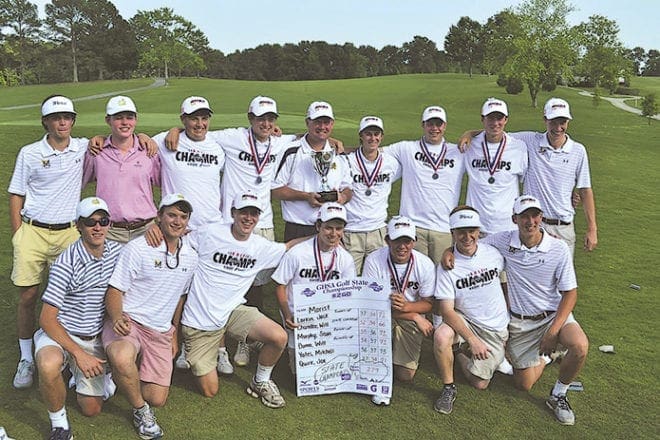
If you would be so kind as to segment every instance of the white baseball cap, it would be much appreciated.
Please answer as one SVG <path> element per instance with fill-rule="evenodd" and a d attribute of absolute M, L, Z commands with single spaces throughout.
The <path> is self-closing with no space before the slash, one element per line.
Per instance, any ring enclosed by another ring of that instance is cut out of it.
<path fill-rule="evenodd" d="M 208 101 L 205 98 L 197 96 L 190 96 L 184 100 L 181 106 L 181 115 L 189 115 L 199 110 L 207 110 L 211 113 L 213 113 Z"/>
<path fill-rule="evenodd" d="M 566 118 L 570 120 L 572 119 L 568 102 L 562 99 L 558 98 L 550 98 L 546 103 L 544 107 L 544 117 L 549 120 L 561 117 Z"/>
<path fill-rule="evenodd" d="M 187 206 L 189 214 L 193 211 L 191 203 L 180 193 L 171 193 L 163 197 L 159 205 L 159 210 L 163 209 L 163 208 L 171 206 L 180 202 L 182 202 Z"/>
<path fill-rule="evenodd" d="M 447 118 L 445 110 L 441 107 L 437 106 L 430 106 L 423 110 L 422 117 L 422 122 L 425 122 L 431 119 L 438 118 L 442 120 L 443 122 L 447 122 Z"/>
<path fill-rule="evenodd" d="M 258 194 L 248 190 L 249 191 L 240 192 L 235 196 L 232 205 L 233 208 L 239 210 L 248 207 L 254 207 L 260 210 L 258 211 L 263 211 L 263 203 L 261 199 Z"/>
<path fill-rule="evenodd" d="M 109 215 L 109 210 L 107 204 L 103 199 L 96 197 L 89 197 L 80 201 L 77 206 L 76 211 L 76 218 L 84 218 L 89 217 L 97 211 L 100 210 L 104 212 Z"/>
<path fill-rule="evenodd" d="M 359 126 L 359 129 L 358 133 L 361 133 L 365 129 L 369 127 L 375 127 L 380 128 L 383 132 L 384 130 L 383 122 L 381 118 L 374 116 L 366 116 L 361 119 Z"/>
<path fill-rule="evenodd" d="M 272 98 L 261 96 L 256 96 L 251 102 L 248 109 L 248 113 L 252 113 L 256 116 L 261 116 L 268 113 L 272 113 L 278 115 L 277 107 L 276 102 Z"/>
<path fill-rule="evenodd" d="M 338 203 L 334 202 L 327 202 L 322 205 L 319 210 L 318 218 L 321 222 L 325 222 L 329 221 L 333 219 L 340 219 L 347 223 L 347 217 L 346 208 L 342 205 Z"/>
<path fill-rule="evenodd" d="M 408 237 L 412 239 L 412 240 L 416 240 L 416 227 L 413 221 L 408 218 L 404 216 L 395 216 L 390 219 L 387 225 L 387 235 L 390 240 L 395 240 L 401 237 Z"/>
<path fill-rule="evenodd" d="M 486 116 L 492 113 L 498 112 L 503 114 L 503 115 L 508 117 L 508 108 L 506 103 L 502 100 L 495 98 L 491 97 L 486 100 L 482 107 L 481 112 L 481 116 Z"/>
<path fill-rule="evenodd" d="M 63 96 L 57 95 L 59 96 L 54 96 L 45 101 L 42 105 L 41 110 L 42 117 L 57 113 L 70 113 L 75 115 L 77 114 L 74 109 L 73 102 L 68 98 Z"/>
<path fill-rule="evenodd" d="M 449 219 L 450 229 L 469 228 L 481 228 L 480 216 L 475 210 L 469 209 L 460 209 L 450 215 Z"/>
<path fill-rule="evenodd" d="M 119 113 L 126 112 L 131 112 L 137 114 L 137 110 L 135 105 L 131 98 L 124 96 L 116 96 L 111 98 L 108 102 L 106 106 L 106 115 L 111 116 Z"/>
<path fill-rule="evenodd" d="M 307 119 L 313 120 L 322 117 L 328 117 L 334 120 L 334 116 L 332 107 L 329 103 L 321 101 L 315 101 L 310 104 L 307 111 Z"/>
<path fill-rule="evenodd" d="M 529 195 L 522 195 L 515 199 L 513 207 L 513 214 L 516 215 L 522 214 L 525 211 L 532 208 L 535 208 L 542 211 L 541 205 L 538 199 L 533 196 Z"/>

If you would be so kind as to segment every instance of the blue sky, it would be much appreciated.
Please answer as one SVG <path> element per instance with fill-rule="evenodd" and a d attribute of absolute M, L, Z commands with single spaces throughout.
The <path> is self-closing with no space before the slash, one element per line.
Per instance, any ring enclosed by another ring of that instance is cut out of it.
<path fill-rule="evenodd" d="M 455 0 L 451 1 L 387 0 L 370 1 L 356 0 L 289 0 L 267 1 L 209 0 L 205 1 L 185 0 L 160 1 L 152 0 L 113 0 L 114 4 L 125 19 L 129 19 L 139 10 L 148 10 L 166 6 L 193 23 L 205 33 L 212 47 L 226 54 L 268 43 L 296 43 L 302 40 L 319 40 L 340 44 L 351 42 L 356 45 L 370 45 L 379 49 L 388 44 L 400 46 L 418 34 L 435 41 L 440 49 L 450 26 L 466 15 L 484 24 L 488 17 L 505 8 L 518 5 L 520 0 Z M 603 15 L 616 21 L 620 28 L 619 39 L 628 47 L 640 46 L 646 49 L 660 49 L 658 29 L 660 13 L 660 2 L 655 0 L 572 0 L 572 4 L 577 9 L 568 16 L 572 25 L 588 20 L 589 16 L 596 14 Z M 41 0 L 36 1 L 43 16 L 43 5 L 50 2 Z"/>

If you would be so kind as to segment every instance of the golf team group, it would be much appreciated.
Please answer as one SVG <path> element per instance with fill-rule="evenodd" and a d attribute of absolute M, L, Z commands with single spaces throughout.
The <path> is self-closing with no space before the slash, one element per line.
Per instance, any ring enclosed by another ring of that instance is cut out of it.
<path fill-rule="evenodd" d="M 259 95 L 249 103 L 247 127 L 209 131 L 213 109 L 204 97 L 190 96 L 181 103 L 181 126 L 152 137 L 135 133 L 138 111 L 130 97 L 116 95 L 107 102 L 105 119 L 111 134 L 88 139 L 71 137 L 77 115 L 71 99 L 55 94 L 41 103 L 43 138 L 20 149 L 8 190 L 13 250 L 12 280 L 20 292 L 17 315 L 20 358 L 13 384 L 18 390 L 32 387 L 35 374 L 51 423 L 50 439 L 73 439 L 65 405 L 67 389 L 74 388 L 81 413 L 89 417 L 100 413 L 104 402 L 118 390 L 130 402 L 136 433 L 145 440 L 164 436 L 152 409 L 166 404 L 174 368 L 189 369 L 202 396 L 213 397 L 218 391 L 218 374 L 231 374 L 235 365 L 245 367 L 255 355 L 256 370 L 245 391 L 272 409 L 286 404 L 270 373 L 283 355 L 295 376 L 296 362 L 293 341 L 297 324 L 292 301 L 292 285 L 359 276 L 390 279 L 393 375 L 397 381 L 413 381 L 425 337 L 433 338 L 433 352 L 443 385 L 433 409 L 450 415 L 457 395 L 453 367 L 474 387 L 485 390 L 496 371 L 513 375 L 514 386 L 529 391 L 550 362 L 560 362 L 559 375 L 545 402 L 560 424 L 573 425 L 576 417 L 565 395 L 585 362 L 589 341 L 572 313 L 578 296 L 573 257 L 576 241 L 589 252 L 598 245 L 595 207 L 586 148 L 567 135 L 571 114 L 568 102 L 554 97 L 545 104 L 542 117 L 547 131 L 506 133 L 509 112 L 505 101 L 488 97 L 481 109 L 482 128 L 464 134 L 456 145 L 444 140 L 448 119 L 445 109 L 434 105 L 422 110 L 420 138 L 383 146 L 384 122 L 378 116 L 365 116 L 359 123 L 359 145 L 352 149 L 331 137 L 335 118 L 331 104 L 319 100 L 308 105 L 305 134 L 280 134 L 276 101 Z M 263 286 L 273 281 L 281 319 L 272 320 L 263 311 Z M 280 200 L 285 242 L 275 242 L 271 200 Z M 393 182 L 401 178 L 400 214 L 388 219 L 387 209 Z M 573 223 L 576 205 L 584 207 L 586 233 L 577 240 Z M 90 182 L 96 183 L 96 196 L 81 199 L 81 191 Z M 226 347 L 227 336 L 238 343 L 232 363 Z M 459 205 L 464 174 L 468 179 L 465 205 Z M 390 405 L 389 396 L 372 395 L 375 405 Z M 153 188 L 160 187 L 161 201 L 155 204 Z"/>

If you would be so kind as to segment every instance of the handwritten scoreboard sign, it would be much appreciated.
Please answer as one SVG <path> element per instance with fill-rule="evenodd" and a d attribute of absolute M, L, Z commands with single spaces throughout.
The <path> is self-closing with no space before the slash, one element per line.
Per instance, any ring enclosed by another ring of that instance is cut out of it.
<path fill-rule="evenodd" d="M 391 397 L 392 379 L 391 318 L 389 296 L 390 290 L 388 281 L 362 278 L 355 278 L 297 285 L 293 286 L 294 318 L 300 327 L 294 331 L 297 378 L 297 396 L 303 396 L 351 392 Z"/>

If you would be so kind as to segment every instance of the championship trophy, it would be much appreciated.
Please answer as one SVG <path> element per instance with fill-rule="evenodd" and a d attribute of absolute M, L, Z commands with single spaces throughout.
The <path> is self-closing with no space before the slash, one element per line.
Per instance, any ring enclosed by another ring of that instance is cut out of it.
<path fill-rule="evenodd" d="M 319 193 L 321 197 L 321 202 L 336 202 L 338 199 L 338 193 L 336 190 L 332 190 L 328 183 L 328 175 L 333 165 L 334 154 L 335 154 L 334 150 L 327 150 L 327 151 L 314 152 L 314 168 L 321 178 L 321 187 Z"/>

